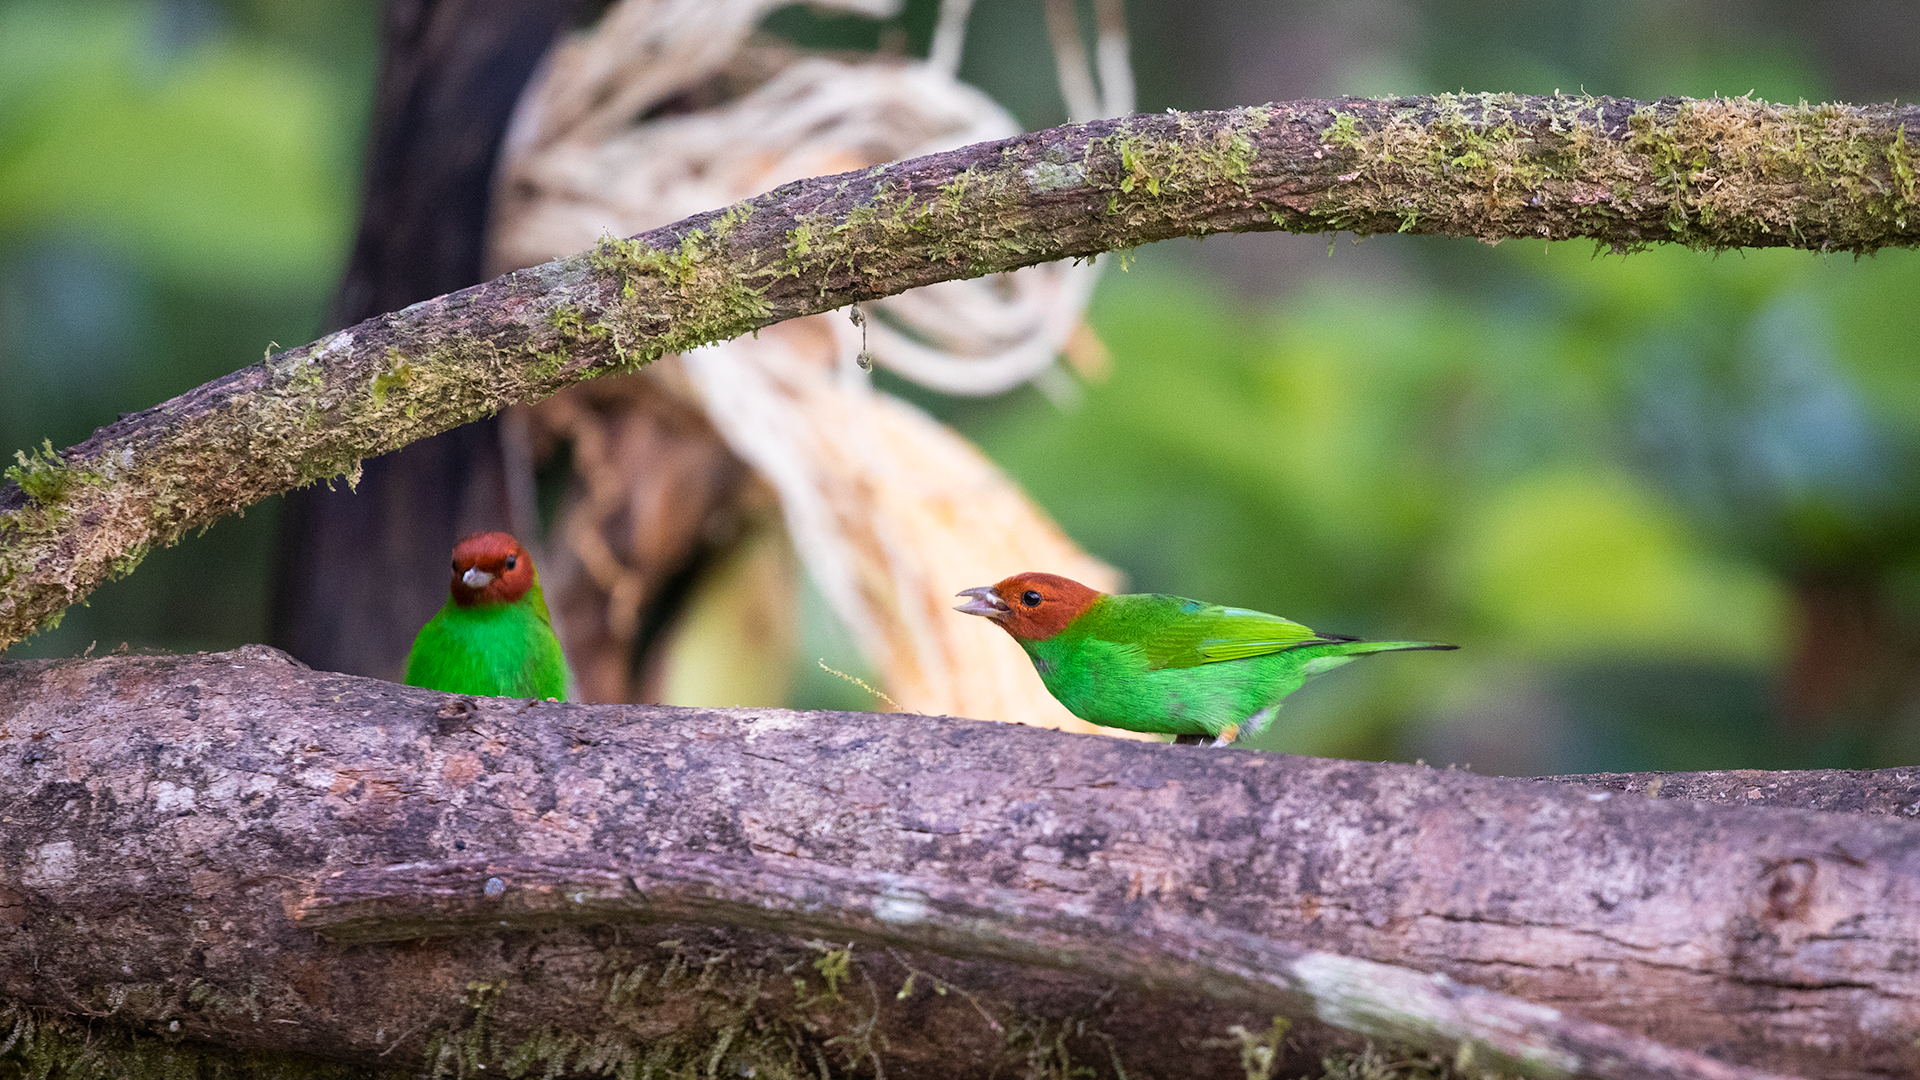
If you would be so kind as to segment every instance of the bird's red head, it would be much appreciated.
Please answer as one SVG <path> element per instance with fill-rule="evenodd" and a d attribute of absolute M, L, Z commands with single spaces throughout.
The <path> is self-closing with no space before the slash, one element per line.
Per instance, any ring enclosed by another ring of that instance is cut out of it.
<path fill-rule="evenodd" d="M 503 532 L 473 534 L 460 541 L 453 549 L 450 593 L 455 603 L 463 607 L 492 603 L 512 603 L 524 596 L 534 584 L 535 576 L 532 559 L 524 547 L 510 534 Z"/>
<path fill-rule="evenodd" d="M 1063 576 L 1039 572 L 1027 572 L 1008 577 L 994 585 L 968 589 L 956 594 L 970 598 L 968 603 L 956 606 L 956 610 L 989 618 L 1018 640 L 1045 640 L 1055 635 L 1090 607 L 1105 594 Z"/>

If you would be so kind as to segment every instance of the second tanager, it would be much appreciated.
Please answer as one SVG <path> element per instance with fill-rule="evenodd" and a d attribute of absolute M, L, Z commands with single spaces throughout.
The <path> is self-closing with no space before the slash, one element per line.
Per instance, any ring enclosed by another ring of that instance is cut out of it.
<path fill-rule="evenodd" d="M 1106 594 L 1059 575 L 1029 572 L 957 594 L 970 599 L 956 610 L 986 617 L 1002 627 L 1026 651 L 1049 692 L 1076 715 L 1096 725 L 1173 735 L 1183 742 L 1210 739 L 1219 745 L 1264 730 L 1283 700 L 1310 678 L 1372 653 L 1411 650 L 1448 650 L 1456 646 L 1421 641 L 1368 641 L 1316 632 L 1305 625 L 1267 613 L 1160 594 Z"/>

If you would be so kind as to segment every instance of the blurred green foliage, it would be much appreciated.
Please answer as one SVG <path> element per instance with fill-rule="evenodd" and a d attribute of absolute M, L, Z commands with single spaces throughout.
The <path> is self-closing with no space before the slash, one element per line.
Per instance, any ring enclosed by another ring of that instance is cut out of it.
<path fill-rule="evenodd" d="M 350 241 L 358 182 L 358 148 L 373 72 L 376 5 L 370 0 L 316 6 L 291 0 L 249 0 L 230 4 L 9 1 L 0 4 L 0 365 L 10 389 L 0 396 L 0 446 L 71 445 L 120 412 L 141 409 L 251 362 L 272 342 L 301 343 L 313 337 Z M 15 656 L 72 654 L 89 646 L 222 647 L 263 638 L 274 504 L 267 504 L 146 561 L 137 575 L 103 588 L 53 630 L 11 651 Z"/>
<path fill-rule="evenodd" d="M 193 281 L 213 291 L 318 291 L 330 286 L 340 235 L 350 225 L 352 201 L 339 181 L 349 174 L 326 79 L 302 58 L 221 35 L 174 43 L 156 42 L 158 13 L 129 7 L 75 8 L 33 6 L 11 9 L 0 29 L 0 70 L 8 71 L 4 91 L 11 99 L 0 182 L 0 227 L 10 231 L 59 221 L 126 250 L 159 277 Z"/>
<path fill-rule="evenodd" d="M 1085 545 L 1128 572 L 1133 585 L 1276 611 L 1333 631 L 1453 640 L 1463 651 L 1376 659 L 1314 684 L 1288 704 L 1266 745 L 1309 752 L 1469 763 L 1489 772 L 1910 762 L 1919 751 L 1920 565 L 1920 385 L 1909 309 L 1920 267 L 1909 251 L 1861 261 L 1787 252 L 1598 257 L 1581 245 L 1500 247 L 1385 236 L 1319 261 L 1282 261 L 1273 281 L 1223 275 L 1213 249 L 1281 240 L 1162 245 L 1105 278 L 1092 318 L 1116 364 L 1064 409 L 1031 389 L 990 401 L 951 401 L 903 390 L 979 440 Z M 376 4 L 266 0 L 130 3 L 0 0 L 0 371 L 0 447 L 72 444 L 119 411 L 142 408 L 314 333 L 352 232 L 359 146 L 373 77 Z M 1339 5 L 1132 0 L 1142 108 L 1213 106 L 1311 93 L 1558 89 L 1643 96 L 1748 92 L 1783 100 L 1828 98 L 1860 41 L 1914 31 L 1882 5 L 1826 5 L 1819 16 L 1754 0 L 1714 7 L 1565 0 L 1521 7 L 1478 0 L 1382 0 L 1360 48 L 1311 89 L 1265 81 L 1244 57 L 1308 48 L 1338 29 Z M 13 655 L 68 655 L 88 646 L 223 647 L 264 636 L 272 505 L 164 552 Z M 978 0 L 963 71 L 1034 127 L 1062 120 L 1037 0 Z M 1796 714 L 1791 688 L 1806 675 L 1809 631 L 1886 639 L 1868 666 L 1874 693 Z M 912 0 L 890 25 L 787 9 L 769 27 L 823 48 L 925 50 L 934 0 Z M 811 663 L 796 693 L 865 702 Z M 1860 617 L 1821 631 L 1822 596 Z M 844 642 L 809 642 L 846 667 Z"/>

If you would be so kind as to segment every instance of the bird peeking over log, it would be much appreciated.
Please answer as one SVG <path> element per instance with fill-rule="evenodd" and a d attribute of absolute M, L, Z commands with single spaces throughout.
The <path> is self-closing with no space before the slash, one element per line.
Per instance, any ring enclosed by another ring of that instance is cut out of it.
<path fill-rule="evenodd" d="M 447 602 L 419 631 L 408 657 L 405 682 L 410 685 L 469 695 L 565 700 L 572 678 L 553 628 L 531 555 L 513 536 L 503 531 L 466 536 L 452 550 L 452 574 Z"/>

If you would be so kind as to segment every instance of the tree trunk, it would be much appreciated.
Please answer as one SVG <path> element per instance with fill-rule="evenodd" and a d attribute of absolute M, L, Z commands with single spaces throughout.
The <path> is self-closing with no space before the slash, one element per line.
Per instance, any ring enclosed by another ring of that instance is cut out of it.
<path fill-rule="evenodd" d="M 1291 1069 L 1354 1031 L 1411 1042 L 1528 1075 L 1753 1077 L 1733 1064 L 1831 1077 L 1910 1075 L 1920 1010 L 1920 825 L 1920 769 L 1864 774 L 1856 783 L 1878 816 L 1759 806 L 1794 778 L 1741 773 L 1736 807 L 1634 794 L 1414 767 L 1151 745 L 942 718 L 473 700 L 305 668 L 253 646 L 221 655 L 0 663 L 0 889 L 0 997 L 246 1051 L 294 1050 L 361 1066 L 593 1075 L 646 1066 L 712 1075 L 815 1075 L 826 1070 L 982 1078 L 1024 1064 L 1134 1077 L 1214 1074 L 1272 1058 L 1278 1016 L 1298 1022 L 1280 1055 Z M 1717 775 L 1669 778 L 1675 790 L 1728 790 Z"/>
<path fill-rule="evenodd" d="M 484 253 L 497 151 L 518 97 L 554 36 L 580 5 L 574 0 L 389 0 L 384 9 L 381 62 L 369 143 L 360 226 L 350 262 L 329 315 L 330 328 L 342 327 L 483 281 Z M 456 538 L 470 532 L 512 528 L 510 485 L 497 420 L 488 416 L 370 462 L 355 487 L 321 485 L 292 490 L 283 504 L 274 588 L 272 641 L 320 668 L 398 680 L 412 635 L 444 601 L 443 563 Z"/>

